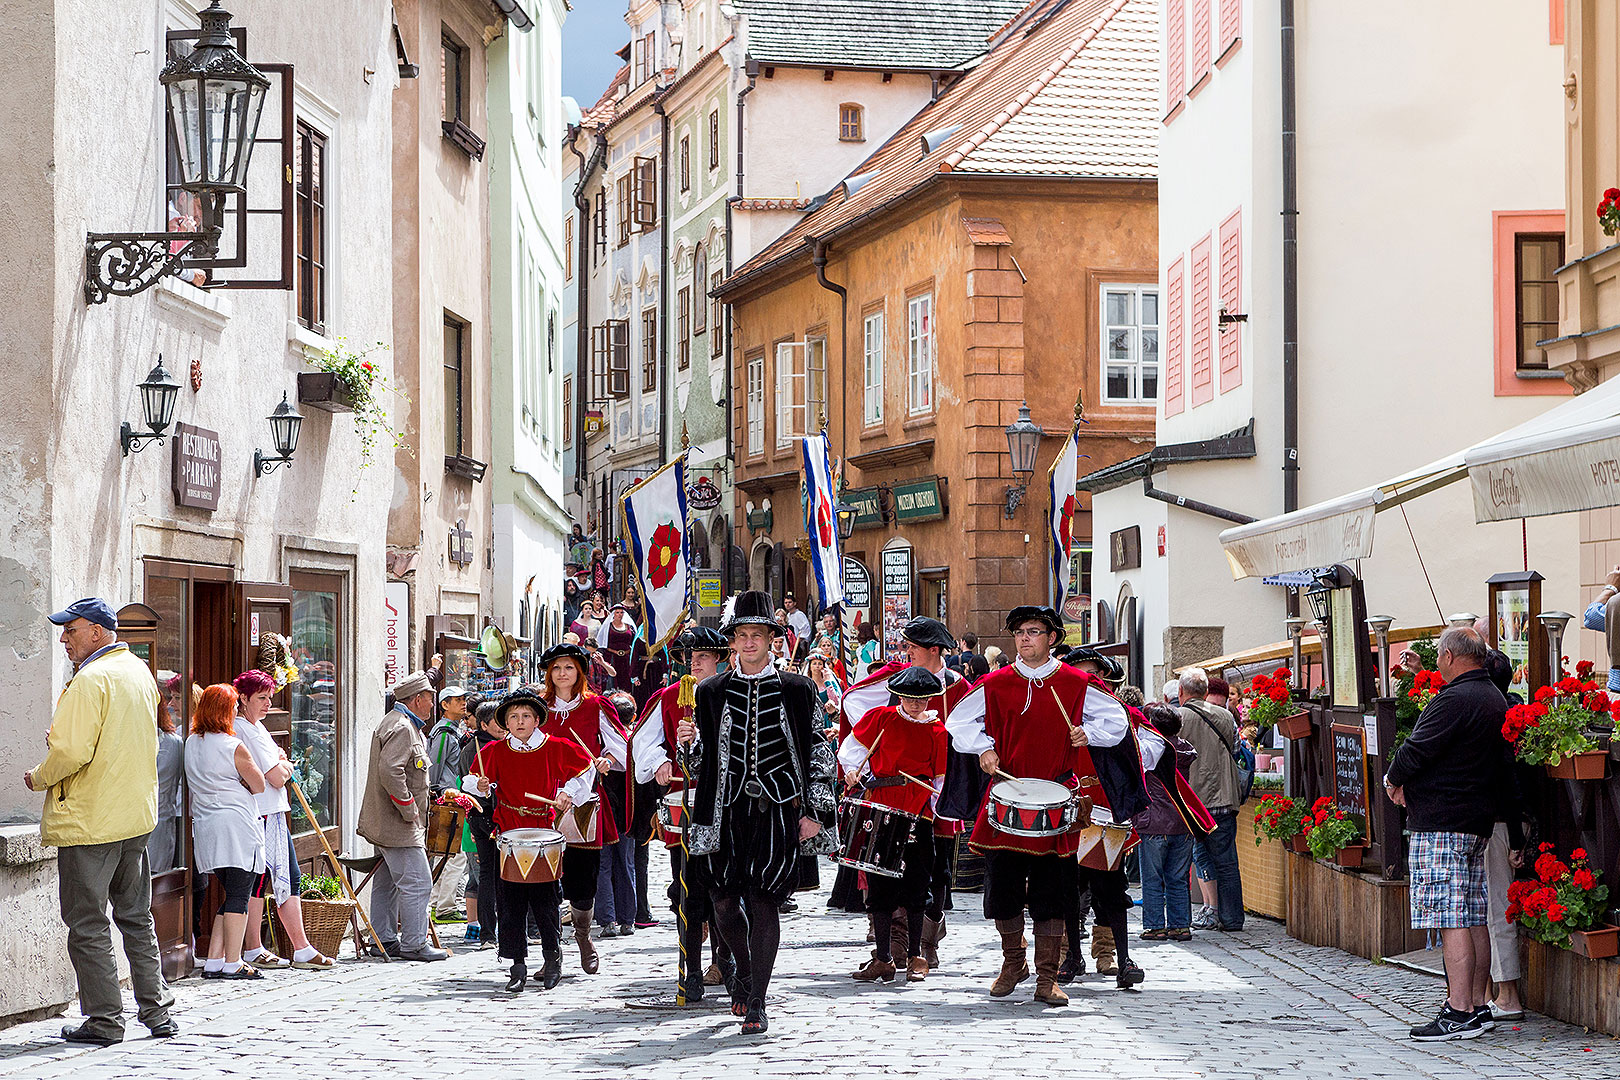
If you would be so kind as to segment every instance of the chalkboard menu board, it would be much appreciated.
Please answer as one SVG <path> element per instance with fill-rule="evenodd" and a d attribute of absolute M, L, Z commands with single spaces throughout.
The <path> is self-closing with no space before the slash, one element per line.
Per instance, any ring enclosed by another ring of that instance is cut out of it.
<path fill-rule="evenodd" d="M 1367 836 L 1368 782 L 1365 731 L 1361 725 L 1356 726 L 1333 724 L 1331 731 L 1333 758 L 1333 786 L 1335 803 L 1350 816 L 1356 818 L 1362 829 L 1363 836 Z"/>

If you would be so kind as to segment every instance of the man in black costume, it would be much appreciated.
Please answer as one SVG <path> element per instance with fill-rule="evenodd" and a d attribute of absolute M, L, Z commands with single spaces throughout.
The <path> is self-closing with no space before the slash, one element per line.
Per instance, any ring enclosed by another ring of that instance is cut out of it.
<path fill-rule="evenodd" d="M 767 594 L 750 590 L 735 597 L 721 624 L 737 655 L 734 667 L 699 684 L 694 717 L 677 725 L 677 740 L 691 746 L 698 769 L 688 836 L 692 857 L 707 859 L 715 924 L 734 955 L 736 971 L 731 989 L 733 1013 L 744 1017 L 743 1034 L 763 1034 L 767 1029 L 765 1001 L 780 939 L 779 906 L 795 889 L 801 843 L 815 837 L 836 805 L 831 783 L 831 747 L 813 735 L 816 691 L 810 679 L 775 668 L 770 654 L 774 636 L 782 631 L 772 618 L 774 609 Z"/>

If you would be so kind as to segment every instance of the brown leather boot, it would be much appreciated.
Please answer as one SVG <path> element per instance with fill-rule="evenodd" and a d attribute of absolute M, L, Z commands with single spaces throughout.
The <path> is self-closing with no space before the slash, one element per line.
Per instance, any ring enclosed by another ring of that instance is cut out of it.
<path fill-rule="evenodd" d="M 582 970 L 591 975 L 599 970 L 599 960 L 597 952 L 590 938 L 591 920 L 594 909 L 584 909 L 572 908 L 571 919 L 580 953 Z"/>
<path fill-rule="evenodd" d="M 902 955 L 906 952 L 909 941 L 909 912 L 903 908 L 899 908 L 892 913 L 891 935 L 894 951 L 896 956 Z"/>
<path fill-rule="evenodd" d="M 937 968 L 939 964 L 938 945 L 944 934 L 943 920 L 937 921 L 925 916 L 921 940 L 922 946 L 922 951 L 921 955 L 930 969 Z"/>
<path fill-rule="evenodd" d="M 1051 1006 L 1066 1006 L 1070 999 L 1056 981 L 1065 940 L 1063 920 L 1043 920 L 1035 924 L 1034 951 L 1037 985 L 1034 995 L 1035 999 Z"/>
<path fill-rule="evenodd" d="M 1029 977 L 1030 971 L 1027 963 L 1023 933 L 1024 921 L 1022 917 L 1017 919 L 995 920 L 996 927 L 1002 939 L 1003 963 L 1000 973 L 990 988 L 990 996 L 1001 997 L 1009 995 L 1017 985 Z"/>
<path fill-rule="evenodd" d="M 1097 973 L 1105 975 L 1115 975 L 1118 971 L 1115 956 L 1116 951 L 1112 928 L 1096 923 L 1091 929 L 1091 952 L 1096 965 Z"/>
<path fill-rule="evenodd" d="M 893 979 L 897 970 L 895 963 L 891 960 L 883 960 L 874 955 L 868 960 L 864 966 L 850 975 L 855 981 L 868 982 L 880 981 L 887 982 Z"/>
<path fill-rule="evenodd" d="M 930 970 L 930 965 L 924 957 L 918 956 L 909 959 L 907 967 L 907 982 L 915 982 L 925 980 Z"/>

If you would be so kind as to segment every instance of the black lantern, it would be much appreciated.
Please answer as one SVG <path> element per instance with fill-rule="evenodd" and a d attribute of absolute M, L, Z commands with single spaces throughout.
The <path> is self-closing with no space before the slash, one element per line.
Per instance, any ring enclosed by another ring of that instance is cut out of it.
<path fill-rule="evenodd" d="M 1011 470 L 1018 483 L 1006 489 L 1006 517 L 1012 519 L 1022 501 L 1034 471 L 1043 430 L 1039 425 L 1032 422 L 1027 401 L 1021 403 L 1017 419 L 1005 429 L 1008 441 Z"/>
<path fill-rule="evenodd" d="M 1320 581 L 1307 589 L 1305 595 L 1316 623 L 1328 623 L 1332 585 Z"/>
<path fill-rule="evenodd" d="M 139 452 L 145 443 L 153 440 L 162 441 L 172 418 L 181 384 L 164 368 L 160 353 L 157 363 L 145 379 L 137 385 L 140 392 L 142 419 L 149 431 L 137 434 L 128 420 L 122 423 L 120 433 L 123 456 L 128 456 L 131 451 Z"/>
<path fill-rule="evenodd" d="M 297 446 L 303 418 L 290 404 L 287 395 L 284 391 L 283 400 L 268 417 L 271 426 L 275 455 L 265 455 L 262 450 L 256 449 L 254 463 L 256 477 L 266 475 L 282 465 L 289 466 Z"/>
<path fill-rule="evenodd" d="M 843 541 L 848 541 L 853 534 L 855 521 L 859 508 L 841 501 L 835 504 L 835 511 L 837 518 L 839 538 Z"/>
<path fill-rule="evenodd" d="M 203 216 L 199 232 L 88 234 L 85 292 L 87 303 L 103 303 L 109 295 L 137 295 L 165 276 L 182 271 L 185 258 L 211 258 L 218 250 L 221 202 L 226 195 L 244 193 L 249 163 L 270 80 L 238 53 L 230 28 L 231 15 L 215 0 L 200 16 L 201 34 L 188 56 L 171 58 L 159 77 L 166 94 L 168 125 L 178 149 L 181 187 L 200 196 Z"/>

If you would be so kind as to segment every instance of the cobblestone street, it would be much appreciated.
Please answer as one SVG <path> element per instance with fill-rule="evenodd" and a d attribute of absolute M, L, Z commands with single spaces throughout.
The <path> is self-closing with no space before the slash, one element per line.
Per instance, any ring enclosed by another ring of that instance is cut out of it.
<path fill-rule="evenodd" d="M 177 986 L 181 1038 L 151 1041 L 130 1014 L 130 1042 L 104 1051 L 68 1047 L 56 1037 L 62 1018 L 28 1024 L 0 1032 L 0 1077 L 164 1078 L 203 1074 L 389 1077 L 570 1075 L 584 1077 L 800 1077 L 816 1071 L 933 1077 L 1033 1076 L 1184 1077 L 1488 1077 L 1497 1080 L 1620 1076 L 1620 1046 L 1606 1037 L 1534 1016 L 1471 1041 L 1421 1045 L 1408 1040 L 1406 1027 L 1435 1010 L 1443 990 L 1440 979 L 1294 942 L 1273 922 L 1252 918 L 1241 935 L 1199 934 L 1192 943 L 1140 945 L 1134 954 L 1149 974 L 1140 994 L 1121 993 L 1096 974 L 1069 987 L 1071 1007 L 1051 1011 L 1032 1002 L 1033 979 L 1004 1001 L 986 996 L 1000 956 L 990 926 L 977 918 L 979 897 L 960 893 L 942 950 L 943 969 L 919 985 L 858 986 L 847 977 L 865 953 L 861 920 L 824 912 L 824 892 L 801 897 L 801 913 L 785 917 L 768 1037 L 745 1041 L 717 997 L 681 1013 L 629 1007 L 671 991 L 677 959 L 671 923 L 601 944 L 602 972 L 585 977 L 570 950 L 561 985 L 549 993 L 532 988 L 515 998 L 505 993 L 494 950 L 461 949 L 443 964 L 355 963 L 351 952 L 332 973 L 271 973 L 251 987 L 186 980 Z"/>

